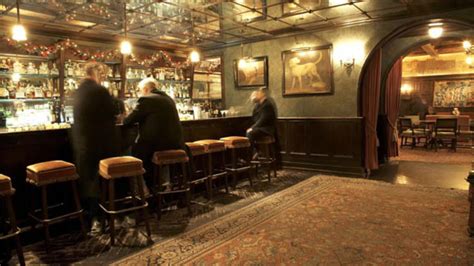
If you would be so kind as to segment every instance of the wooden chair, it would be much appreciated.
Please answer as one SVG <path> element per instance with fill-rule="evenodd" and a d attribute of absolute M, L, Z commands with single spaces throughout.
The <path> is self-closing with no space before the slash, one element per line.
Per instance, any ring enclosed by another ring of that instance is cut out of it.
<path fill-rule="evenodd" d="M 437 118 L 434 131 L 434 139 L 435 151 L 437 151 L 439 145 L 447 145 L 446 141 L 449 141 L 453 150 L 456 151 L 457 146 L 458 132 L 458 118 Z"/>
<path fill-rule="evenodd" d="M 430 131 L 425 128 L 420 129 L 416 129 L 413 125 L 411 118 L 400 118 L 398 119 L 399 127 L 399 136 L 401 139 L 401 147 L 406 146 L 410 146 L 415 149 L 417 143 L 421 143 L 420 139 L 425 139 L 425 147 L 430 137 Z M 408 143 L 408 139 L 411 139 L 411 143 Z"/>
<path fill-rule="evenodd" d="M 111 242 L 112 247 L 115 243 L 115 217 L 120 214 L 142 210 L 143 220 L 145 224 L 148 241 L 151 242 L 151 233 L 148 218 L 148 204 L 145 198 L 143 181 L 142 176 L 145 172 L 142 161 L 132 156 L 121 156 L 117 157 L 112 157 L 100 161 L 99 168 L 101 187 L 101 198 L 99 206 L 109 217 L 109 223 Z M 132 195 L 119 199 L 115 198 L 115 181 L 124 178 L 129 179 L 129 190 Z M 118 209 L 115 203 L 133 203 L 133 207 L 125 207 Z"/>
<path fill-rule="evenodd" d="M 29 215 L 33 220 L 43 225 L 45 240 L 45 246 L 47 251 L 49 251 L 50 238 L 49 225 L 67 220 L 73 218 L 79 219 L 83 236 L 86 237 L 86 232 L 83 214 L 84 211 L 81 206 L 77 186 L 77 180 L 79 177 L 77 174 L 75 165 L 71 163 L 59 160 L 43 162 L 27 166 L 27 176 L 26 181 L 32 186 L 41 190 L 41 207 L 42 217 L 40 218 L 35 214 L 38 212 L 35 208 L 35 204 L 36 200 L 31 196 L 31 207 Z M 48 206 L 48 186 L 61 183 L 69 183 L 71 186 L 72 194 L 68 194 L 63 191 L 60 192 L 64 197 L 69 196 L 73 198 L 75 210 L 52 218 L 50 215 L 49 211 L 52 207 Z"/>
<path fill-rule="evenodd" d="M 256 140 L 254 144 L 258 151 L 259 156 L 251 162 L 256 165 L 256 174 L 258 175 L 259 166 L 266 167 L 267 171 L 268 181 L 271 182 L 271 176 L 272 170 L 275 179 L 277 176 L 277 170 L 275 146 L 275 138 L 272 136 L 266 136 Z"/>
<path fill-rule="evenodd" d="M 158 219 L 161 219 L 162 206 L 164 197 L 168 195 L 179 194 L 185 194 L 185 202 L 190 216 L 192 215 L 191 202 L 191 196 L 188 177 L 188 166 L 189 158 L 184 150 L 165 150 L 155 152 L 152 159 L 154 165 L 154 169 L 152 177 L 153 187 L 151 190 L 157 203 L 157 213 Z M 179 171 L 170 171 L 170 177 L 169 190 L 164 189 L 167 184 L 162 178 L 163 166 L 180 166 L 181 170 L 181 175 L 179 175 Z M 178 180 L 174 185 L 172 182 L 173 180 Z"/>
<path fill-rule="evenodd" d="M 17 227 L 16 221 L 16 217 L 14 212 L 11 198 L 15 192 L 15 189 L 12 187 L 11 180 L 9 177 L 0 174 L 0 200 L 4 203 L 7 214 L 6 215 L 9 221 L 9 231 L 6 235 L 0 236 L 0 241 L 7 240 L 11 238 L 14 238 L 18 258 L 20 265 L 25 265 L 25 262 L 22 248 L 19 236 L 21 232 L 20 228 Z"/>
<path fill-rule="evenodd" d="M 226 168 L 226 160 L 225 156 L 226 148 L 224 141 L 209 139 L 204 140 L 200 140 L 193 143 L 198 144 L 205 146 L 205 151 L 207 155 L 207 167 L 206 172 L 208 184 L 208 198 L 212 200 L 214 187 L 217 180 L 223 179 L 226 193 L 229 193 L 228 178 L 228 172 Z"/>
<path fill-rule="evenodd" d="M 211 198 L 212 189 L 209 185 L 208 174 L 207 175 L 208 169 L 208 163 L 209 157 L 208 159 L 209 154 L 206 150 L 204 145 L 196 143 L 191 142 L 187 142 L 186 145 L 191 155 L 191 160 L 190 165 L 191 170 L 189 184 L 191 192 L 191 196 L 195 195 L 194 194 L 194 188 L 200 184 L 204 184 L 206 188 L 208 200 Z"/>

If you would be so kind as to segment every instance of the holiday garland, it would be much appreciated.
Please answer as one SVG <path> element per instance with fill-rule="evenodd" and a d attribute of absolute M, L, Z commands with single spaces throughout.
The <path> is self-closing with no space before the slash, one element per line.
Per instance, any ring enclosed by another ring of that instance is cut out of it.
<path fill-rule="evenodd" d="M 69 39 L 64 40 L 60 40 L 55 43 L 49 45 L 35 44 L 30 41 L 22 42 L 18 42 L 8 37 L 3 36 L 3 40 L 6 41 L 9 46 L 24 50 L 31 55 L 36 55 L 44 57 L 49 57 L 49 55 L 56 53 L 61 50 L 69 50 L 76 56 L 83 60 L 90 60 L 103 61 L 109 59 L 120 59 L 121 55 L 118 49 L 114 49 L 103 51 L 90 51 L 89 49 L 81 48 L 73 41 Z M 134 54 L 130 55 L 129 59 L 130 61 L 139 65 L 148 67 L 162 61 L 167 66 L 178 68 L 184 68 L 190 65 L 189 61 L 180 62 L 178 61 L 173 61 L 172 57 L 167 52 L 162 50 L 159 50 L 151 55 L 141 56 L 140 57 Z"/>

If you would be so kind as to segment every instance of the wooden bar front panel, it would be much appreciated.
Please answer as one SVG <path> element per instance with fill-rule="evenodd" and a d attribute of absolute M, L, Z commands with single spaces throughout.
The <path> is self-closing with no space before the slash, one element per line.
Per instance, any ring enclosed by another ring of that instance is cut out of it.
<path fill-rule="evenodd" d="M 317 169 L 326 171 L 359 174 L 363 174 L 363 129 L 362 118 L 280 118 L 278 124 L 279 135 L 282 149 L 282 155 L 284 166 L 309 169 Z"/>

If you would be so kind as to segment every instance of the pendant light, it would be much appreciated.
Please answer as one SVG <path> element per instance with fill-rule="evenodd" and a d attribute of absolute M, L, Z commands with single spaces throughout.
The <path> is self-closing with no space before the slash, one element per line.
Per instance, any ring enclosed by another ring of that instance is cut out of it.
<path fill-rule="evenodd" d="M 192 63 L 197 63 L 201 61 L 201 56 L 197 48 L 196 49 L 195 41 L 194 24 L 194 20 L 193 17 L 191 21 L 192 25 L 191 27 L 192 33 L 192 45 L 193 47 L 189 55 L 189 59 L 191 62 Z"/>
<path fill-rule="evenodd" d="M 122 41 L 120 45 L 120 52 L 125 55 L 130 55 L 132 52 L 132 45 L 128 39 L 127 38 L 127 17 L 126 4 L 126 0 L 124 3 L 124 18 L 123 16 L 124 22 L 124 35 L 125 39 L 123 40 Z"/>
<path fill-rule="evenodd" d="M 238 63 L 238 67 L 241 69 L 246 67 L 247 63 L 247 58 L 244 57 L 243 47 L 243 43 L 241 43 L 240 48 L 240 59 Z"/>
<path fill-rule="evenodd" d="M 19 0 L 16 1 L 17 17 L 17 24 L 12 27 L 12 39 L 19 42 L 21 41 L 25 41 L 27 40 L 26 31 L 24 27 L 20 22 L 20 17 Z"/>

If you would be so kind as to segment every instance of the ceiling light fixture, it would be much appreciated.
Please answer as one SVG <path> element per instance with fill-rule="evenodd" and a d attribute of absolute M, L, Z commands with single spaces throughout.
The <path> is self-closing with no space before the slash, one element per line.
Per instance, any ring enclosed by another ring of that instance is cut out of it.
<path fill-rule="evenodd" d="M 19 0 L 16 1 L 17 17 L 17 24 L 12 27 L 12 39 L 16 41 L 25 41 L 27 40 L 26 31 L 24 27 L 20 22 L 20 17 Z"/>
<path fill-rule="evenodd" d="M 442 24 L 438 23 L 434 23 L 429 25 L 430 26 L 428 30 L 428 34 L 431 38 L 436 39 L 442 36 L 442 35 L 444 31 Z"/>
<path fill-rule="evenodd" d="M 128 42 L 127 35 L 127 17 L 126 2 L 124 2 L 124 31 L 125 39 L 121 42 L 120 47 L 120 52 L 125 55 L 130 55 L 132 52 L 132 45 L 129 40 Z"/>
<path fill-rule="evenodd" d="M 189 59 L 191 62 L 192 63 L 197 63 L 201 61 L 201 56 L 197 48 L 196 49 L 195 41 L 194 24 L 194 20 L 193 17 L 191 23 L 192 39 L 192 43 L 193 47 L 189 55 Z"/>

